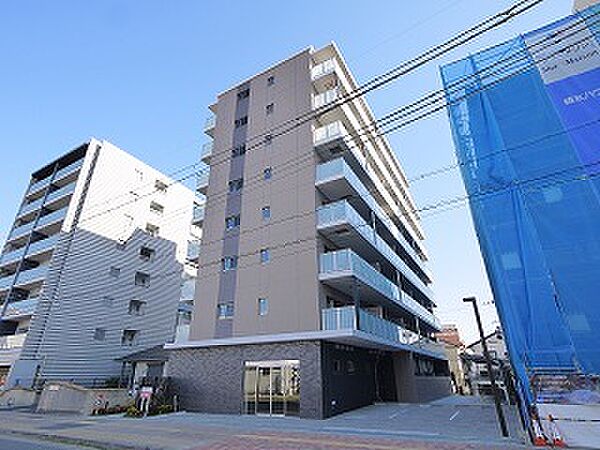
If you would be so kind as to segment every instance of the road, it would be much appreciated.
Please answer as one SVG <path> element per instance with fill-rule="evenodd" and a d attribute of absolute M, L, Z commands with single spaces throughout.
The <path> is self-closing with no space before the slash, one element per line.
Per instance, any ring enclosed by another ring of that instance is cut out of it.
<path fill-rule="evenodd" d="M 90 450 L 90 447 L 85 447 L 66 444 L 61 444 L 49 441 L 39 440 L 31 438 L 11 436 L 0 436 L 0 449 L 7 450 Z"/>

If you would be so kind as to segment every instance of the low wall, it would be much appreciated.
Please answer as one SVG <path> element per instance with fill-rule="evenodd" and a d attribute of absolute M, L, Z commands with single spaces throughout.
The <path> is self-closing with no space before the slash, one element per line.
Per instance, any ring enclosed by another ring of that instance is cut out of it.
<path fill-rule="evenodd" d="M 34 390 L 17 387 L 2 391 L 0 391 L 0 408 L 21 407 L 31 407 L 35 404 L 37 399 L 37 395 Z"/>
<path fill-rule="evenodd" d="M 38 412 L 53 412 L 74 413 L 90 415 L 95 409 L 120 405 L 125 406 L 133 402 L 126 389 L 103 389 L 85 388 L 71 383 L 59 382 L 53 382 L 45 385 L 40 398 L 37 409 Z"/>
<path fill-rule="evenodd" d="M 415 376 L 415 383 L 417 398 L 417 402 L 422 403 L 426 403 L 452 394 L 451 383 L 450 377 L 440 376 Z"/>

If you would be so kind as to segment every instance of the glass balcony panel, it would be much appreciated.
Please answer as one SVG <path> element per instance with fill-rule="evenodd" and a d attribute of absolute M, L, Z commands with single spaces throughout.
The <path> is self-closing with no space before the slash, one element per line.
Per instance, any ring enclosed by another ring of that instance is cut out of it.
<path fill-rule="evenodd" d="M 76 184 L 77 183 L 73 182 L 49 194 L 48 195 L 46 199 L 46 204 L 48 204 L 62 197 L 73 193 L 75 189 Z"/>
<path fill-rule="evenodd" d="M 193 222 L 196 223 L 201 222 L 204 220 L 205 212 L 205 208 L 206 207 L 202 206 L 195 205 L 193 211 Z"/>
<path fill-rule="evenodd" d="M 34 221 L 33 221 L 26 224 L 20 226 L 12 230 L 8 237 L 8 241 L 24 235 L 28 233 L 33 229 Z"/>
<path fill-rule="evenodd" d="M 334 72 L 336 68 L 336 63 L 334 59 L 328 59 L 319 64 L 315 65 L 311 70 L 311 77 L 313 81 L 321 77 L 330 73 Z"/>
<path fill-rule="evenodd" d="M 0 265 L 3 265 L 20 260 L 23 256 L 25 252 L 25 247 L 22 247 L 15 250 L 8 252 L 4 253 L 0 258 Z"/>
<path fill-rule="evenodd" d="M 82 167 L 84 159 L 83 158 L 63 168 L 56 172 L 54 179 L 55 181 L 60 179 L 78 170 Z"/>
<path fill-rule="evenodd" d="M 216 116 L 214 115 L 210 115 L 205 121 L 204 130 L 206 131 L 210 130 L 214 128 L 216 124 Z"/>
<path fill-rule="evenodd" d="M 211 140 L 211 142 L 207 142 L 202 145 L 200 159 L 203 160 L 207 159 L 211 157 L 213 150 L 214 144 Z"/>
<path fill-rule="evenodd" d="M 181 288 L 180 301 L 193 301 L 194 299 L 196 280 L 195 278 L 185 279 L 181 284 Z"/>
<path fill-rule="evenodd" d="M 37 223 L 36 228 L 39 228 L 46 225 L 63 220 L 66 214 L 68 208 L 62 208 L 62 209 L 55 211 L 40 218 Z"/>
<path fill-rule="evenodd" d="M 4 276 L 0 278 L 0 290 L 5 290 L 10 288 L 12 284 L 15 277 L 15 274 L 10 275 Z"/>
<path fill-rule="evenodd" d="M 18 276 L 15 284 L 16 286 L 39 280 L 44 278 L 47 273 L 48 265 L 43 265 L 38 267 L 20 272 Z"/>
<path fill-rule="evenodd" d="M 22 206 L 19 212 L 19 216 L 29 213 L 36 210 L 40 208 L 43 202 L 43 198 L 40 198 L 30 203 L 26 204 Z"/>
<path fill-rule="evenodd" d="M 313 134 L 314 145 L 316 146 L 334 139 L 338 139 L 342 138 L 349 136 L 344 126 L 341 121 L 337 121 L 316 129 Z"/>
<path fill-rule="evenodd" d="M 47 177 L 43 179 L 38 181 L 31 184 L 27 192 L 28 195 L 39 191 L 42 189 L 46 188 L 50 183 L 51 179 L 51 177 Z"/>
<path fill-rule="evenodd" d="M 187 259 L 190 260 L 196 260 L 199 258 L 200 254 L 201 243 L 198 241 L 190 241 L 192 242 L 188 242 L 187 253 Z"/>
<path fill-rule="evenodd" d="M 25 339 L 27 335 L 25 332 L 21 334 L 12 335 L 6 336 L 0 336 L 0 349 L 5 350 L 7 349 L 20 348 L 23 346 Z"/>
<path fill-rule="evenodd" d="M 57 234 L 52 236 L 30 244 L 27 254 L 28 256 L 43 252 L 54 248 L 58 240 L 59 235 Z"/>
<path fill-rule="evenodd" d="M 3 318 L 8 319 L 20 317 L 24 317 L 33 315 L 37 306 L 38 302 L 38 297 L 34 297 L 23 300 L 12 302 L 8 304 L 4 313 Z"/>

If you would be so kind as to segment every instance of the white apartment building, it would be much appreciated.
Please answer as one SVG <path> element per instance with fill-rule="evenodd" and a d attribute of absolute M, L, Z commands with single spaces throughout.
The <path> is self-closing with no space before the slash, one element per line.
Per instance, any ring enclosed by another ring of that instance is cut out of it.
<path fill-rule="evenodd" d="M 309 48 L 217 95 L 204 131 L 212 139 L 204 146 L 201 160 L 210 165 L 210 173 L 199 182 L 199 189 L 207 196 L 195 303 L 189 341 L 170 344 L 169 374 L 178 386 L 182 407 L 192 410 L 250 414 L 291 415 L 322 418 L 377 401 L 425 401 L 450 393 L 449 373 L 443 347 L 433 336 L 441 327 L 433 312 L 435 301 L 421 227 L 403 170 L 387 139 L 368 127 L 376 119 L 362 96 L 310 119 L 312 113 L 354 91 L 358 86 L 334 43 L 317 50 Z M 310 116 L 303 123 L 295 118 Z"/>
<path fill-rule="evenodd" d="M 7 387 L 17 384 L 28 386 L 41 379 L 70 380 L 84 384 L 100 382 L 120 375 L 121 365 L 117 358 L 173 340 L 177 323 L 184 325 L 190 319 L 195 269 L 187 264 L 188 259 L 194 260 L 201 235 L 200 220 L 192 222 L 196 196 L 194 192 L 108 142 L 92 139 L 33 173 L 0 256 L 0 379 Z"/>

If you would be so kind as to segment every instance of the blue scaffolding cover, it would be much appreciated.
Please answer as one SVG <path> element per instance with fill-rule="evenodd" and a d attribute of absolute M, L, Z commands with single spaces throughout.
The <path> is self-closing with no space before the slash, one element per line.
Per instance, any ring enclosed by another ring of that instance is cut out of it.
<path fill-rule="evenodd" d="M 469 198 L 470 208 L 513 365 L 523 386 L 527 389 L 531 374 L 565 372 L 600 373 L 600 167 L 600 6 L 596 6 L 537 30 L 443 67 L 441 71 L 457 155 Z"/>

